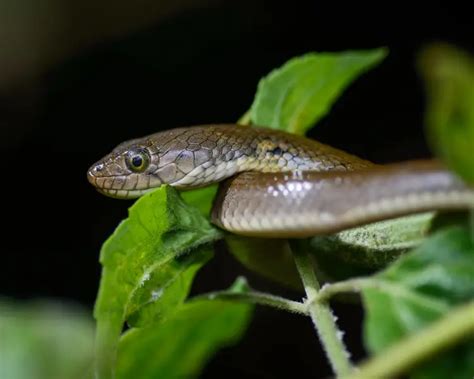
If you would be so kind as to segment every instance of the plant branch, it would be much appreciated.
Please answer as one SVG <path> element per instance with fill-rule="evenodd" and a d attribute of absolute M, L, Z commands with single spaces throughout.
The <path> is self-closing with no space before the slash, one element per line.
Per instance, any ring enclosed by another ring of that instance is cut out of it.
<path fill-rule="evenodd" d="M 342 340 L 342 333 L 336 325 L 335 318 L 328 305 L 324 302 L 314 301 L 317 299 L 320 287 L 316 277 L 311 259 L 308 253 L 306 242 L 303 240 L 292 240 L 290 243 L 297 268 L 304 286 L 307 297 L 306 303 L 317 333 L 334 372 L 339 376 L 347 375 L 351 372 L 352 366 L 349 358 L 349 354 Z"/>
<path fill-rule="evenodd" d="M 426 328 L 417 333 L 413 334 L 402 340 L 362 365 L 358 370 L 351 375 L 345 377 L 348 379 L 359 379 L 389 377 L 395 377 L 407 371 L 410 367 L 466 338 L 472 337 L 474 332 L 474 301 L 459 307 L 440 320 L 435 322 Z"/>
<path fill-rule="evenodd" d="M 319 302 L 325 302 L 335 295 L 343 293 L 347 293 L 354 292 L 359 293 L 362 289 L 370 287 L 371 288 L 380 286 L 376 279 L 370 278 L 355 278 L 347 280 L 324 285 L 321 288 L 314 300 L 314 301 Z"/>
<path fill-rule="evenodd" d="M 240 292 L 229 291 L 223 290 L 225 291 L 217 291 L 196 296 L 194 299 L 222 300 L 240 302 L 244 302 L 272 307 L 290 312 L 304 315 L 308 315 L 308 311 L 305 304 L 278 296 L 258 291 Z"/>

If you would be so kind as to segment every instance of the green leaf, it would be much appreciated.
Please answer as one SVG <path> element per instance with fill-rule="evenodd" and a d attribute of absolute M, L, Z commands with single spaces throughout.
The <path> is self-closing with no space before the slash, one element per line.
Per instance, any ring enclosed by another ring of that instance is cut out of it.
<path fill-rule="evenodd" d="M 138 287 L 133 295 L 133 299 L 128 306 L 128 312 L 127 321 L 129 325 L 134 326 L 146 325 L 154 322 L 166 316 L 169 312 L 173 312 L 176 308 L 184 302 L 187 297 L 196 273 L 212 256 L 211 246 L 205 245 L 196 248 L 192 253 L 179 256 L 158 268 L 153 269 L 153 278 L 151 283 Z"/>
<path fill-rule="evenodd" d="M 124 322 L 128 320 L 131 325 L 145 326 L 173 312 L 187 297 L 194 274 L 210 258 L 210 249 L 206 245 L 222 236 L 196 208 L 186 205 L 172 187 L 162 187 L 139 199 L 130 209 L 128 219 L 122 222 L 102 247 L 101 258 L 103 269 L 95 311 L 97 322 L 96 353 L 96 369 L 102 377 L 112 377 L 117 343 Z"/>
<path fill-rule="evenodd" d="M 428 137 L 435 152 L 450 166 L 468 182 L 474 183 L 474 58 L 466 53 L 448 45 L 432 45 L 424 50 L 420 56 L 419 66 L 425 80 L 428 101 L 426 115 L 426 121 Z"/>
<path fill-rule="evenodd" d="M 310 242 L 311 252 L 317 262 L 317 266 L 320 271 L 318 277 L 327 281 L 341 280 L 356 276 L 366 276 L 373 273 L 375 269 L 382 269 L 406 252 L 420 245 L 428 233 L 436 215 L 430 212 L 368 224 L 360 227 L 345 230 L 334 234 L 311 237 Z"/>
<path fill-rule="evenodd" d="M 387 50 L 383 48 L 363 51 L 350 51 L 334 53 L 311 53 L 294 58 L 262 79 L 259 84 L 256 96 L 252 105 L 250 117 L 253 124 L 280 129 L 297 134 L 303 134 L 329 112 L 332 105 L 348 85 L 359 76 L 378 64 L 387 54 Z"/>
<path fill-rule="evenodd" d="M 225 237 L 226 243 L 230 251 L 240 263 L 249 269 L 267 278 L 291 288 L 301 290 L 302 288 L 301 280 L 296 269 L 293 256 L 287 241 L 280 239 L 270 239 L 246 237 L 230 234 Z"/>
<path fill-rule="evenodd" d="M 203 216 L 209 217 L 212 207 L 213 201 L 218 189 L 218 185 L 213 185 L 205 187 L 183 192 L 182 191 L 181 195 L 184 201 L 188 204 L 192 206 L 197 208 Z"/>
<path fill-rule="evenodd" d="M 190 378 L 197 377 L 204 366 L 218 349 L 235 344 L 242 336 L 250 320 L 252 305 L 206 300 L 195 300 L 185 304 L 176 312 L 162 323 L 143 328 L 134 328 L 124 334 L 119 345 L 117 375 L 117 379 L 179 378 Z"/>
<path fill-rule="evenodd" d="M 93 339 L 94 327 L 92 318 L 82 309 L 77 306 L 61 304 L 50 301 L 37 301 L 25 303 L 19 303 L 4 299 L 0 299 L 0 379 L 83 379 L 91 369 L 94 338 Z"/>
<path fill-rule="evenodd" d="M 365 321 L 365 343 L 371 353 L 378 353 L 398 340 L 423 328 L 430 323 L 446 314 L 456 305 L 474 299 L 474 246 L 467 229 L 458 226 L 449 228 L 435 234 L 411 253 L 403 257 L 388 268 L 374 277 L 376 285 L 372 288 L 363 289 L 363 298 L 367 315 Z M 472 357 L 474 345 L 474 341 L 469 344 L 448 355 L 436 359 L 437 374 L 431 378 L 455 377 L 460 378 L 471 378 L 474 373 L 474 361 L 469 361 L 468 357 Z M 427 366 L 415 372 L 413 377 L 422 378 L 433 366 Z M 455 367 L 457 371 L 444 371 L 443 367 Z M 472 376 L 464 376 L 468 372 Z"/>

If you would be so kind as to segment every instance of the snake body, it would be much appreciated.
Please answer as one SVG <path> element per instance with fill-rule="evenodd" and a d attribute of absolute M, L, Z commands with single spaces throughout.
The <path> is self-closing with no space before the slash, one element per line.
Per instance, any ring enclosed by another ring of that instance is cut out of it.
<path fill-rule="evenodd" d="M 225 125 L 208 125 L 168 130 L 122 143 L 88 170 L 88 179 L 99 191 L 109 196 L 120 198 L 135 198 L 164 183 L 184 190 L 203 186 L 229 178 L 222 186 L 214 203 L 211 218 L 216 225 L 238 234 L 274 237 L 300 237 L 332 232 L 370 222 L 428 210 L 466 208 L 474 204 L 474 191 L 436 161 L 423 161 L 381 166 L 307 138 L 272 129 Z"/>

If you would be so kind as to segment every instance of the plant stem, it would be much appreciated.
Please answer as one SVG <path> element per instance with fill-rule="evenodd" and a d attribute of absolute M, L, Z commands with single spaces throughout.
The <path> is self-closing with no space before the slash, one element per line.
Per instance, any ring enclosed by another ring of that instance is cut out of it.
<path fill-rule="evenodd" d="M 463 339 L 472 337 L 474 330 L 474 301 L 452 311 L 445 317 L 435 322 L 426 328 L 419 332 L 411 335 L 394 345 L 361 366 L 359 370 L 346 377 L 348 379 L 358 379 L 395 377 L 405 372 L 411 367 L 429 357 L 453 345 Z"/>
<path fill-rule="evenodd" d="M 231 291 L 217 291 L 197 296 L 193 299 L 202 299 L 202 298 L 214 300 L 224 300 L 229 301 L 244 302 L 272 307 L 290 312 L 304 315 L 308 315 L 308 311 L 305 304 L 278 296 L 262 292 L 255 291 L 251 291 L 244 293 L 239 293 Z"/>
<path fill-rule="evenodd" d="M 378 284 L 376 280 L 372 278 L 355 278 L 347 280 L 325 285 L 319 291 L 315 301 L 320 302 L 324 302 L 329 300 L 333 296 L 341 293 L 356 292 L 360 292 L 363 288 L 372 287 L 378 287 Z"/>
<path fill-rule="evenodd" d="M 326 303 L 316 301 L 320 287 L 314 271 L 313 265 L 307 249 L 306 241 L 302 240 L 292 240 L 290 243 L 297 268 L 304 286 L 307 297 L 306 303 L 317 333 L 331 365 L 333 370 L 337 376 L 341 376 L 349 374 L 352 370 L 352 366 L 349 358 L 349 354 L 342 340 L 342 333 L 337 327 L 334 316 Z"/>

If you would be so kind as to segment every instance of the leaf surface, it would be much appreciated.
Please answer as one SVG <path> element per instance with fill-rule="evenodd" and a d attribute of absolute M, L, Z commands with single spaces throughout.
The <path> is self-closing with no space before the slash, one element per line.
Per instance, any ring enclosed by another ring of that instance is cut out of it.
<path fill-rule="evenodd" d="M 316 123 L 329 112 L 330 108 L 350 83 L 362 74 L 380 63 L 387 53 L 387 49 L 380 49 L 339 52 L 311 53 L 291 59 L 281 67 L 274 70 L 260 81 L 256 95 L 250 111 L 250 117 L 253 124 L 284 130 L 288 132 L 303 135 Z"/>
<path fill-rule="evenodd" d="M 110 377 L 113 372 L 117 342 L 125 320 L 131 325 L 145 326 L 160 320 L 175 311 L 187 297 L 194 274 L 210 258 L 211 252 L 209 244 L 222 236 L 196 208 L 186 205 L 173 188 L 164 186 L 140 198 L 129 210 L 129 217 L 121 223 L 113 234 L 102 247 L 101 258 L 103 269 L 100 286 L 95 308 L 95 317 L 98 323 L 97 332 L 97 356 L 96 369 L 105 377 Z"/>
<path fill-rule="evenodd" d="M 198 376 L 204 366 L 218 349 L 235 344 L 242 336 L 250 320 L 252 305 L 210 300 L 195 300 L 185 304 L 176 312 L 161 323 L 142 328 L 134 328 L 124 334 L 119 344 L 117 378 L 127 379 L 132 377 L 137 379 L 160 378 L 193 378 Z"/>
<path fill-rule="evenodd" d="M 458 226 L 446 229 L 435 234 L 412 252 L 403 257 L 373 278 L 377 283 L 374 288 L 363 289 L 363 298 L 366 311 L 365 328 L 365 343 L 370 352 L 376 354 L 405 336 L 420 330 L 429 324 L 445 315 L 455 306 L 474 299 L 474 246 L 467 229 Z M 425 378 L 428 372 L 436 374 L 430 378 L 454 377 L 459 378 L 471 378 L 474 373 L 474 361 L 471 359 L 474 353 L 474 340 L 450 353 L 436 359 L 434 363 L 418 369 L 413 373 L 413 378 Z"/>

